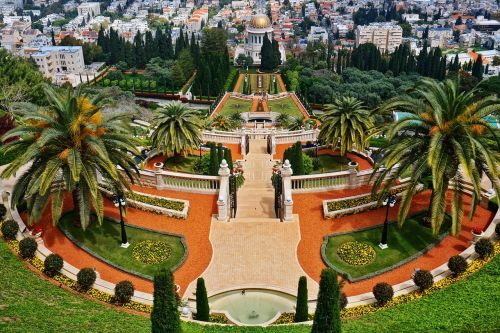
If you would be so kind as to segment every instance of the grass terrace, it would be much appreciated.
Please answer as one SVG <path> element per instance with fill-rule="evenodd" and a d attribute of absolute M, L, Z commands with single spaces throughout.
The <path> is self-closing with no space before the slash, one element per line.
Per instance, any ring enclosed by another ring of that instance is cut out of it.
<path fill-rule="evenodd" d="M 74 214 L 68 213 L 61 218 L 59 226 L 66 234 L 70 236 L 77 245 L 85 248 L 90 252 L 110 262 L 115 266 L 133 272 L 152 277 L 157 270 L 161 267 L 173 268 L 180 264 L 183 259 L 186 250 L 180 237 L 137 228 L 130 226 L 126 226 L 126 230 L 130 246 L 126 249 L 120 248 L 121 237 L 120 228 L 120 224 L 106 217 L 101 226 L 96 222 L 93 223 L 85 230 L 74 225 Z"/>
<path fill-rule="evenodd" d="M 388 233 L 388 248 L 384 250 L 380 249 L 378 245 L 380 243 L 383 226 L 381 225 L 374 228 L 349 233 L 345 234 L 333 235 L 328 238 L 325 249 L 326 260 L 336 269 L 349 274 L 352 279 L 359 279 L 373 273 L 386 270 L 392 267 L 397 266 L 414 256 L 416 256 L 427 247 L 436 243 L 449 232 L 449 227 L 451 224 L 451 219 L 447 214 L 445 223 L 440 234 L 437 238 L 433 237 L 431 228 L 422 225 L 423 218 L 427 216 L 425 211 L 407 219 L 402 228 L 398 227 L 397 223 L 393 223 L 389 224 Z M 344 244 L 350 242 L 359 242 L 371 247 L 373 251 L 367 248 L 367 250 L 355 248 L 349 249 L 343 253 L 339 249 Z"/>
<path fill-rule="evenodd" d="M 251 100 L 247 100 L 231 97 L 224 102 L 224 103 L 222 107 L 219 112 L 219 114 L 222 114 L 228 116 L 234 113 L 237 113 L 250 112 L 252 102 Z"/>
<path fill-rule="evenodd" d="M 195 164 L 199 159 L 199 155 L 189 155 L 185 156 L 175 156 L 167 158 L 164 163 L 164 169 L 177 172 L 192 173 L 196 173 L 194 168 Z"/>
<path fill-rule="evenodd" d="M 348 164 L 351 160 L 349 158 L 338 155 L 318 155 L 318 159 L 320 163 L 319 169 L 313 171 L 312 174 L 318 174 L 338 171 L 347 170 L 348 168 Z"/>
<path fill-rule="evenodd" d="M 0 301 L 0 331 L 4 333 L 34 332 L 41 333 L 63 332 L 70 331 L 76 333 L 92 332 L 113 333 L 123 332 L 124 328 L 131 332 L 146 333 L 151 331 L 150 319 L 119 311 L 67 291 L 41 278 L 26 268 L 23 263 L 10 252 L 5 243 L 0 241 L 0 256 L 2 260 L 2 268 L 0 272 L 0 283 L 2 290 Z M 500 296 L 497 288 L 491 288 L 497 284 L 500 273 L 500 257 L 498 256 L 470 278 L 417 300 L 367 315 L 355 320 L 343 320 L 342 331 L 346 333 L 423 332 L 494 332 L 500 325 L 500 308 L 497 303 Z M 306 325 L 259 327 L 233 327 L 205 326 L 183 322 L 182 327 L 184 333 L 305 333 L 310 332 L 311 327 Z M 447 318 L 443 318 L 443 309 L 446 309 Z"/>
<path fill-rule="evenodd" d="M 297 117 L 299 118 L 304 116 L 300 110 L 291 97 L 286 97 L 280 99 L 268 100 L 268 106 L 271 112 L 275 112 L 284 113 L 290 116 Z"/>

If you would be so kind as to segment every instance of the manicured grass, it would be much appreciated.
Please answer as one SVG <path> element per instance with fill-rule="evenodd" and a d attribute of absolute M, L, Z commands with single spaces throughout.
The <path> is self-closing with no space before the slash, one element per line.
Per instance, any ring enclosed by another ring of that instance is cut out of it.
<path fill-rule="evenodd" d="M 312 174 L 317 174 L 344 170 L 348 169 L 348 164 L 351 160 L 345 157 L 342 157 L 338 155 L 319 155 L 318 158 L 321 164 L 319 169 L 312 172 Z"/>
<path fill-rule="evenodd" d="M 11 254 L 4 242 L 0 240 L 0 257 L 2 261 L 0 272 L 0 331 L 4 333 L 41 333 L 64 332 L 80 333 L 93 332 L 109 333 L 128 332 L 146 333 L 151 331 L 149 319 L 115 310 L 93 301 L 88 300 L 60 288 L 42 279 L 26 268 L 19 260 Z M 356 319 L 343 321 L 343 333 L 399 332 L 494 332 L 500 325 L 500 308 L 497 303 L 500 298 L 500 288 L 498 288 L 498 278 L 500 274 L 500 256 L 497 256 L 485 267 L 470 278 L 420 299 Z M 182 323 L 184 333 L 217 333 L 222 332 L 241 333 L 310 333 L 310 326 L 250 327 L 236 327 L 202 326 L 190 323 Z"/>
<path fill-rule="evenodd" d="M 292 98 L 288 97 L 284 98 L 275 100 L 269 100 L 268 102 L 268 106 L 271 112 L 276 112 L 288 114 L 290 116 L 298 117 L 299 118 L 303 117 L 303 115 L 300 110 L 295 103 Z"/>
<path fill-rule="evenodd" d="M 219 112 L 219 114 L 222 114 L 228 116 L 234 113 L 250 112 L 252 101 L 250 100 L 245 100 L 229 97 L 225 102 L 223 106 Z"/>
<path fill-rule="evenodd" d="M 179 156 L 171 157 L 165 160 L 164 164 L 164 168 L 168 170 L 179 172 L 191 173 L 195 173 L 194 168 L 195 163 L 199 158 L 199 156 L 191 155 L 185 156 Z"/>
<path fill-rule="evenodd" d="M 105 218 L 102 224 L 92 223 L 86 230 L 76 227 L 73 222 L 75 220 L 72 213 L 63 216 L 59 223 L 59 227 L 69 233 L 78 242 L 96 254 L 120 267 L 152 277 L 157 270 L 161 267 L 172 268 L 182 260 L 185 250 L 180 237 L 168 235 L 126 226 L 126 231 L 130 245 L 126 250 L 120 247 L 121 240 L 120 225 Z M 135 244 L 145 240 L 162 241 L 167 242 L 171 249 L 171 254 L 167 260 L 158 264 L 145 264 L 134 259 L 132 255 Z"/>
<path fill-rule="evenodd" d="M 425 213 L 420 213 L 406 220 L 402 228 L 395 223 L 390 224 L 388 230 L 388 248 L 384 250 L 380 249 L 378 245 L 381 240 L 382 230 L 382 226 L 362 231 L 339 235 L 329 237 L 325 252 L 328 261 L 339 270 L 343 271 L 350 274 L 352 278 L 358 278 L 374 272 L 386 269 L 399 263 L 427 247 L 429 245 L 438 241 L 438 238 L 433 237 L 431 229 L 421 225 L 418 221 L 425 216 Z M 371 245 L 376 253 L 375 259 L 372 263 L 362 266 L 353 266 L 346 263 L 340 259 L 337 253 L 337 249 L 341 244 L 352 241 L 359 241 Z M 443 235 L 449 231 L 449 216 L 446 216 L 447 221 L 440 234 Z"/>
<path fill-rule="evenodd" d="M 263 84 L 262 91 L 264 91 L 275 94 L 274 93 L 274 91 L 271 91 L 272 78 L 272 74 L 263 74 Z M 258 74 L 249 74 L 248 77 L 248 81 L 250 85 L 251 89 L 250 88 L 250 93 L 256 93 L 260 91 L 260 90 L 257 86 L 257 80 Z M 239 87 L 238 92 L 243 93 L 244 81 L 242 81 L 242 83 Z M 279 83 L 277 85 L 278 91 L 277 93 L 283 92 L 282 91 L 280 86 Z"/>

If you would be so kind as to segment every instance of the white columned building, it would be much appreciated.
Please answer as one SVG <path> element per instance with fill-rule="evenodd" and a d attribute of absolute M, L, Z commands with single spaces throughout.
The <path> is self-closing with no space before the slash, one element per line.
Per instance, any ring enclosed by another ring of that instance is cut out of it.
<path fill-rule="evenodd" d="M 246 28 L 244 45 L 238 45 L 235 51 L 235 61 L 241 53 L 252 57 L 254 65 L 260 65 L 261 61 L 261 50 L 265 33 L 271 41 L 273 37 L 273 28 L 270 20 L 267 15 L 259 13 L 252 16 L 250 21 Z M 286 55 L 283 47 L 280 43 L 279 47 L 282 63 L 286 62 Z"/>

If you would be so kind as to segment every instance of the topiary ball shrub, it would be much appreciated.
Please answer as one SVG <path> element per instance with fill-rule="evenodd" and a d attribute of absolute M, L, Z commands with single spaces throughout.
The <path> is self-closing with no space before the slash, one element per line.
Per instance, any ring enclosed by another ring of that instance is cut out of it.
<path fill-rule="evenodd" d="M 377 283 L 374 287 L 372 291 L 379 305 L 383 305 L 390 301 L 393 297 L 394 296 L 394 292 L 392 286 L 387 283 L 381 282 L 383 283 Z"/>
<path fill-rule="evenodd" d="M 23 239 L 19 242 L 19 252 L 22 258 L 26 259 L 30 259 L 34 257 L 37 249 L 38 244 L 37 243 L 34 238 L 28 237 Z"/>
<path fill-rule="evenodd" d="M 118 283 L 115 287 L 115 293 L 114 297 L 116 302 L 122 304 L 128 303 L 131 299 L 134 293 L 134 288 L 133 284 L 129 281 L 124 280 Z"/>
<path fill-rule="evenodd" d="M 7 209 L 4 204 L 0 204 L 0 219 L 4 219 L 5 215 L 6 215 Z"/>
<path fill-rule="evenodd" d="M 348 302 L 348 300 L 346 295 L 343 291 L 340 295 L 340 308 L 343 309 L 347 306 Z"/>
<path fill-rule="evenodd" d="M 44 270 L 47 275 L 52 277 L 59 273 L 63 266 L 63 260 L 61 256 L 53 253 L 46 257 L 44 263 Z"/>
<path fill-rule="evenodd" d="M 466 271 L 468 264 L 466 260 L 466 259 L 459 255 L 451 256 L 448 262 L 448 267 L 453 274 L 456 275 L 460 274 Z"/>
<path fill-rule="evenodd" d="M 79 288 L 85 291 L 91 288 L 94 283 L 96 280 L 97 276 L 95 270 L 92 268 L 83 268 L 78 272 L 77 277 L 77 281 Z"/>
<path fill-rule="evenodd" d="M 16 238 L 17 233 L 19 230 L 19 226 L 15 221 L 11 220 L 7 220 L 2 224 L 1 231 L 3 235 L 3 237 L 7 240 L 12 240 Z"/>
<path fill-rule="evenodd" d="M 433 276 L 429 271 L 425 270 L 417 270 L 413 276 L 413 280 L 416 286 L 422 291 L 427 289 L 431 287 L 434 283 Z"/>
<path fill-rule="evenodd" d="M 479 257 L 483 259 L 493 254 L 494 250 L 494 248 L 493 243 L 489 240 L 484 238 L 475 243 L 475 251 L 479 256 Z"/>
<path fill-rule="evenodd" d="M 500 238 L 500 223 L 497 223 L 495 227 L 495 231 L 497 238 Z"/>

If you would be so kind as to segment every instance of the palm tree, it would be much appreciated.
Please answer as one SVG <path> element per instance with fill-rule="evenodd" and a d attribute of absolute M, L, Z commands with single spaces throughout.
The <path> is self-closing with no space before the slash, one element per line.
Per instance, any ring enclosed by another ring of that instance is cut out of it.
<path fill-rule="evenodd" d="M 231 123 L 231 129 L 235 129 L 241 127 L 245 122 L 245 120 L 243 118 L 241 113 L 239 112 L 233 112 L 229 117 L 229 119 Z"/>
<path fill-rule="evenodd" d="M 153 121 L 155 128 L 152 134 L 152 147 L 161 153 L 168 155 L 172 154 L 177 155 L 183 154 L 199 147 L 202 140 L 202 136 L 201 131 L 203 127 L 203 123 L 197 111 L 190 109 L 185 105 L 180 102 L 173 102 L 164 108 L 156 110 L 156 114 Z"/>
<path fill-rule="evenodd" d="M 498 195 L 499 192 L 498 166 L 500 162 L 500 141 L 488 122 L 484 118 L 500 110 L 499 99 L 493 96 L 478 98 L 476 89 L 466 92 L 459 92 L 458 82 L 449 80 L 439 83 L 430 79 L 424 79 L 415 91 L 415 97 L 399 96 L 388 101 L 379 109 L 383 113 L 391 113 L 397 111 L 405 112 L 409 115 L 386 126 L 385 131 L 389 142 L 382 150 L 382 159 L 374 168 L 374 172 L 380 172 L 373 186 L 374 192 L 381 188 L 385 193 L 399 176 L 410 173 L 410 181 L 407 189 L 404 193 L 398 214 L 398 220 L 401 226 L 406 218 L 414 195 L 421 180 L 429 175 L 432 177 L 432 193 L 430 209 L 433 233 L 437 235 L 441 227 L 446 210 L 446 194 L 450 185 L 452 195 L 451 202 L 452 232 L 455 236 L 460 231 L 463 214 L 463 179 L 469 179 L 473 187 L 473 196 L 470 217 L 472 218 L 481 194 L 481 178 L 484 173 L 491 181 Z"/>
<path fill-rule="evenodd" d="M 29 165 L 28 169 L 17 180 L 12 193 L 12 209 L 26 199 L 30 224 L 39 221 L 48 203 L 51 202 L 52 219 L 54 224 L 58 222 L 63 208 L 63 197 L 65 192 L 72 192 L 77 218 L 84 228 L 89 224 L 91 208 L 95 210 L 100 224 L 103 217 L 103 201 L 98 186 L 98 173 L 115 188 L 120 190 L 129 188 L 128 178 L 118 171 L 117 164 L 124 170 L 130 181 L 134 181 L 134 176 L 138 171 L 132 154 L 138 154 L 135 140 L 129 135 L 130 129 L 126 122 L 130 117 L 124 113 L 108 112 L 103 114 L 99 100 L 93 99 L 77 90 L 69 89 L 65 92 L 59 92 L 49 85 L 44 88 L 49 107 L 39 107 L 32 104 L 22 103 L 16 115 L 20 117 L 18 126 L 6 133 L 2 139 L 6 143 L 1 152 L 12 154 L 16 157 L 0 175 L 4 178 L 12 177 L 22 166 Z M 13 137 L 23 139 L 12 141 Z"/>
<path fill-rule="evenodd" d="M 278 113 L 280 114 L 276 117 L 275 121 L 280 127 L 284 128 L 288 128 L 288 127 L 290 124 L 290 120 L 291 120 L 289 115 L 285 113 Z"/>
<path fill-rule="evenodd" d="M 342 157 L 349 151 L 355 149 L 359 151 L 364 150 L 367 144 L 368 132 L 374 127 L 374 121 L 372 116 L 369 111 L 365 108 L 362 102 L 356 98 L 352 97 L 344 97 L 335 100 L 333 104 L 327 105 L 324 113 L 319 118 L 321 122 L 321 130 L 318 139 L 323 141 L 328 145 L 335 149 L 339 146 Z"/>

